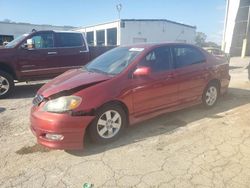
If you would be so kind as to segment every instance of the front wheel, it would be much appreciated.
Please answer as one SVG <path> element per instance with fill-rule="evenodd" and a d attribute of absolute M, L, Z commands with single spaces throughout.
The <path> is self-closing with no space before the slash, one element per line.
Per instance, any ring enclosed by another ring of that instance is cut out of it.
<path fill-rule="evenodd" d="M 214 83 L 210 83 L 205 89 L 203 93 L 202 100 L 204 106 L 208 108 L 209 108 L 213 107 L 216 103 L 218 99 L 219 93 L 218 84 Z"/>
<path fill-rule="evenodd" d="M 115 140 L 120 136 L 124 129 L 127 123 L 126 113 L 124 111 L 119 105 L 115 105 L 111 104 L 110 105 L 106 105 L 97 111 L 97 114 L 95 119 L 91 124 L 88 130 L 88 134 L 89 134 L 91 140 L 96 143 L 100 143 L 103 144 L 111 142 Z"/>
<path fill-rule="evenodd" d="M 1 71 L 0 72 L 0 99 L 3 98 L 7 97 L 12 91 L 14 87 L 14 81 L 11 75 L 5 72 Z"/>

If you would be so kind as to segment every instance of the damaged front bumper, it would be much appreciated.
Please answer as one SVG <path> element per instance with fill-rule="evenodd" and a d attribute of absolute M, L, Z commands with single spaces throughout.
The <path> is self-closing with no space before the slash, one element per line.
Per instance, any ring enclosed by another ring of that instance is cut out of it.
<path fill-rule="evenodd" d="M 54 149 L 83 149 L 84 137 L 87 126 L 91 123 L 95 116 L 73 116 L 69 114 L 63 114 L 51 113 L 37 110 L 37 107 L 33 106 L 31 110 L 30 123 L 31 121 L 31 129 L 33 133 L 37 138 L 38 143 L 47 147 Z"/>

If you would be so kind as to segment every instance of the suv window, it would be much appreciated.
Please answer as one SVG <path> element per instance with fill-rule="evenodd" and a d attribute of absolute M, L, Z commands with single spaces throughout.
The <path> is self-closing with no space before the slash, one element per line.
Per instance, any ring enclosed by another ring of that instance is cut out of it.
<path fill-rule="evenodd" d="M 78 33 L 56 33 L 57 47 L 79 47 L 84 45 L 82 34 Z"/>
<path fill-rule="evenodd" d="M 155 72 L 168 70 L 172 68 L 172 65 L 171 51 L 169 47 L 160 47 L 155 49 L 146 55 L 144 59 L 140 65 L 144 66 L 148 66 L 152 68 L 152 72 L 153 70 Z"/>
<path fill-rule="evenodd" d="M 33 35 L 31 39 L 33 40 L 34 44 L 34 46 L 33 47 L 37 49 L 46 48 L 52 48 L 54 47 L 54 43 L 53 34 L 51 33 L 40 33 L 42 34 L 37 34 Z"/>
<path fill-rule="evenodd" d="M 205 57 L 202 53 L 202 52 L 195 48 L 190 46 L 177 46 L 173 48 L 173 52 L 175 63 L 175 67 L 178 68 L 187 66 L 195 64 L 204 62 L 205 61 Z"/>

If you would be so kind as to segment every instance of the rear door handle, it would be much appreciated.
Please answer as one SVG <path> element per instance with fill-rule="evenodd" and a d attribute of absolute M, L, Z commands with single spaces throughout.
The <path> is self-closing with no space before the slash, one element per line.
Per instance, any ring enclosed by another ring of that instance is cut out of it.
<path fill-rule="evenodd" d="M 48 52 L 48 55 L 56 55 L 58 53 L 56 52 Z"/>
<path fill-rule="evenodd" d="M 80 50 L 79 53 L 84 53 L 85 51 Z"/>

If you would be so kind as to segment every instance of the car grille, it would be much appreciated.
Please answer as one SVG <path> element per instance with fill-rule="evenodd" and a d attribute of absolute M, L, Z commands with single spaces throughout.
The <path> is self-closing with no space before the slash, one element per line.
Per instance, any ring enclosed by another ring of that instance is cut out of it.
<path fill-rule="evenodd" d="M 41 95 L 37 94 L 33 100 L 33 102 L 32 100 L 33 105 L 38 106 L 40 106 L 38 105 L 44 101 L 44 97 Z"/>

